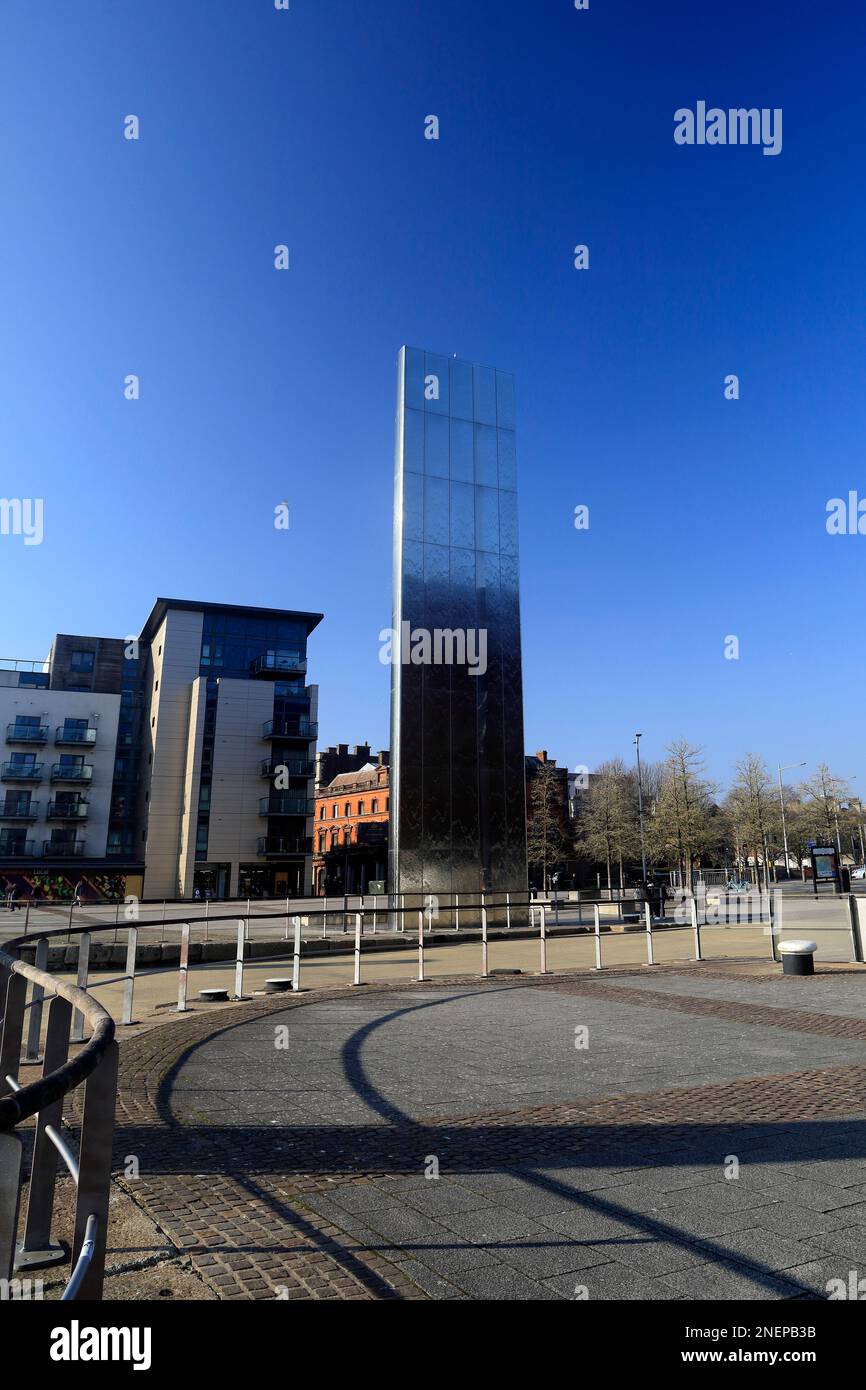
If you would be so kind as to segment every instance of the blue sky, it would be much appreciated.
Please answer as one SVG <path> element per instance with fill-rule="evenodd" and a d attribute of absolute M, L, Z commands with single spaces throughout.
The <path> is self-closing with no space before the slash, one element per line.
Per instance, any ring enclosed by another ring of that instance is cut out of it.
<path fill-rule="evenodd" d="M 854 4 L 735 0 L 723 6 L 595 0 L 581 13 L 567 0 L 295 1 L 282 13 L 268 0 L 88 0 L 87 6 L 7 0 L 0 23 L 0 145 L 5 195 L 0 230 L 0 444 L 4 495 L 45 498 L 45 540 L 37 547 L 0 535 L 0 655 L 43 656 L 55 630 L 120 635 L 138 630 L 157 595 L 317 609 L 327 615 L 311 643 L 311 677 L 320 683 L 320 741 L 388 743 L 388 670 L 378 662 L 378 631 L 389 623 L 395 354 L 403 341 L 509 369 L 517 376 L 526 743 L 573 765 L 629 752 L 637 728 L 648 759 L 678 736 L 704 745 L 708 772 L 722 783 L 746 748 L 782 763 L 824 760 L 864 792 L 862 606 L 866 537 L 826 535 L 825 503 L 856 488 L 865 496 L 863 81 L 866 12 Z M 674 110 L 697 104 L 783 108 L 783 151 L 674 144 Z M 288 499 L 292 529 L 273 530 L 273 507 Z M 273 270 L 274 244 L 289 244 L 291 270 Z M 590 271 L 573 269 L 575 244 L 590 245 Z M 123 379 L 140 375 L 141 400 L 124 400 Z M 590 506 L 590 531 L 574 531 L 576 504 Z M 740 400 L 724 400 L 726 374 L 740 375 Z M 138 142 L 122 138 L 128 113 L 142 121 Z M 439 115 L 440 140 L 424 140 L 426 115 Z M 740 660 L 723 659 L 726 635 L 739 636 Z"/>

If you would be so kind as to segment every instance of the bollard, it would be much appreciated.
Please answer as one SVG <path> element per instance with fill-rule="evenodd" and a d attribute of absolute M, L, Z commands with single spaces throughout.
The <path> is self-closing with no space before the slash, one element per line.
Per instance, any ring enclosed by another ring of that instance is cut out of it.
<path fill-rule="evenodd" d="M 695 961 L 702 961 L 700 933 L 696 898 L 692 897 L 690 901 L 691 919 L 692 927 L 694 935 Z"/>
<path fill-rule="evenodd" d="M 187 1012 L 187 993 L 190 929 L 190 923 L 182 924 L 181 934 L 180 955 L 178 981 L 178 999 L 176 1012 Z"/>
<path fill-rule="evenodd" d="M 245 937 L 245 923 L 242 919 L 238 921 L 235 978 L 235 999 L 240 1000 L 244 998 L 243 989 L 244 963 Z"/>
<path fill-rule="evenodd" d="M 647 965 L 654 965 L 651 907 L 649 901 L 645 901 L 644 907 L 647 943 Z"/>
<path fill-rule="evenodd" d="M 132 1025 L 132 1018 L 138 932 L 136 927 L 129 927 L 127 937 L 126 971 L 125 978 L 122 1015 L 121 1021 L 122 1025 Z"/>
<path fill-rule="evenodd" d="M 510 898 L 510 893 L 506 891 L 506 930 L 510 930 L 511 921 Z"/>
<path fill-rule="evenodd" d="M 455 894 L 455 930 L 459 932 L 459 894 Z"/>
<path fill-rule="evenodd" d="M 377 929 L 377 913 L 378 895 L 373 894 L 373 916 L 372 929 L 374 935 Z"/>
<path fill-rule="evenodd" d="M 600 911 L 598 903 L 593 903 L 594 917 L 594 931 L 596 962 L 596 969 L 601 970 L 602 966 L 601 940 L 600 925 Z"/>
<path fill-rule="evenodd" d="M 488 927 L 487 910 L 484 900 L 484 896 L 482 893 L 481 914 L 482 946 L 482 967 L 481 974 L 483 978 L 487 978 L 489 973 L 488 964 Z"/>
<path fill-rule="evenodd" d="M 361 947 L 362 925 L 363 918 L 362 913 L 358 912 L 355 916 L 354 970 L 353 986 L 357 986 L 361 985 Z"/>
<path fill-rule="evenodd" d="M 546 930 L 546 910 L 543 904 L 540 908 L 540 973 L 543 974 L 547 973 L 547 953 Z"/>
<path fill-rule="evenodd" d="M 424 980 L 424 926 L 423 909 L 418 909 L 418 974 L 417 978 L 419 982 Z"/>
<path fill-rule="evenodd" d="M 44 987 L 34 983 L 32 990 L 27 1045 L 23 1061 L 35 1063 L 42 1060 L 39 1050 L 44 993 Z M 44 937 L 37 942 L 34 964 L 37 970 L 47 971 L 49 945 L 48 938 Z"/>
<path fill-rule="evenodd" d="M 300 988 L 300 964 L 301 942 L 301 917 L 298 915 L 293 918 L 294 936 L 292 990 L 297 993 Z"/>
<path fill-rule="evenodd" d="M 79 938 L 79 950 L 76 982 L 79 989 L 86 990 L 88 981 L 89 956 L 91 936 L 89 932 L 82 932 Z M 82 1042 L 84 1034 L 84 1016 L 80 1011 L 76 1010 L 73 1015 L 72 1027 L 70 1035 L 70 1042 Z"/>

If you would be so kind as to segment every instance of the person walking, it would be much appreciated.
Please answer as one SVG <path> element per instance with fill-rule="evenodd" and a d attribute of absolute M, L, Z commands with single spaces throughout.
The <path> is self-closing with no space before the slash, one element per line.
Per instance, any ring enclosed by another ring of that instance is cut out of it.
<path fill-rule="evenodd" d="M 79 879 L 76 884 L 73 891 L 73 907 L 82 907 L 82 895 L 84 888 L 84 884 L 83 880 Z"/>

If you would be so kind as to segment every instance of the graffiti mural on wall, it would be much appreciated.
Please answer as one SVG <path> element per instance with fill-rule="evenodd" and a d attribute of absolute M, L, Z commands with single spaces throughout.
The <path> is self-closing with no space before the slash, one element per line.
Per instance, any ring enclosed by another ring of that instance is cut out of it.
<path fill-rule="evenodd" d="M 47 903 L 64 901 L 68 902 L 75 896 L 76 890 L 82 902 L 123 901 L 126 891 L 126 876 L 118 874 L 84 871 L 78 874 L 27 872 L 16 872 L 0 875 L 0 899 L 8 899 L 10 895 L 15 899 Z"/>

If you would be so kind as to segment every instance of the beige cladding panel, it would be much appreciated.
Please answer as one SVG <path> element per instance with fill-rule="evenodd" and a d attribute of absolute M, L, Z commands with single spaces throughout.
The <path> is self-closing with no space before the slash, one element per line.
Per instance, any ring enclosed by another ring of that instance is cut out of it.
<path fill-rule="evenodd" d="M 222 679 L 220 683 L 215 737 L 208 847 L 208 861 L 213 862 L 257 862 L 257 839 L 267 831 L 267 821 L 258 815 L 259 800 L 268 793 L 268 782 L 260 776 L 260 762 L 269 755 L 270 747 L 262 738 L 262 726 L 273 715 L 273 685 L 268 682 Z"/>
<path fill-rule="evenodd" d="M 151 685 L 148 721 L 151 725 L 153 757 L 148 786 L 146 860 L 146 892 L 148 897 L 175 896 L 180 892 L 180 863 L 181 833 L 188 754 L 191 689 L 199 674 L 203 619 L 202 612 L 170 609 L 151 643 Z"/>

